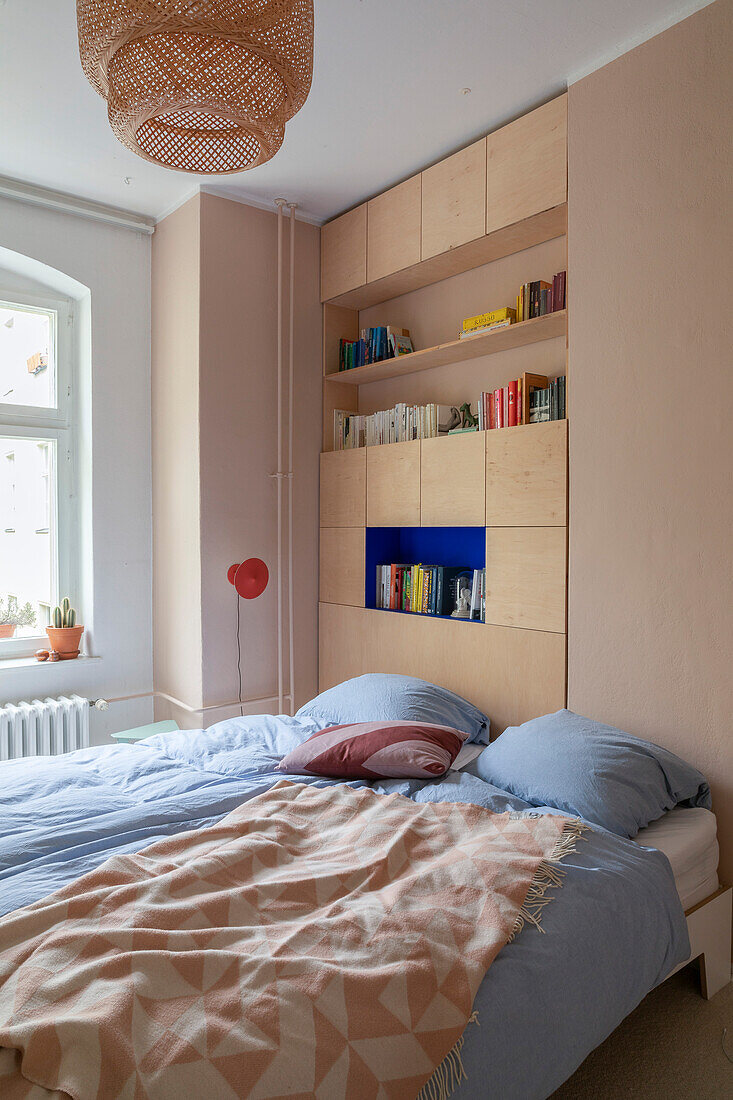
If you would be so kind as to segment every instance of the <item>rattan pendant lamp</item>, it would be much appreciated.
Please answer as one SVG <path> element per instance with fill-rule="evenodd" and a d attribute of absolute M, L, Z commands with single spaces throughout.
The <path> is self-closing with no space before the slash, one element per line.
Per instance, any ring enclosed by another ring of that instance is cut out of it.
<path fill-rule="evenodd" d="M 139 156 L 166 167 L 187 172 L 225 174 L 252 168 L 269 160 L 283 144 L 285 125 L 303 105 L 311 87 L 313 59 L 313 0 L 76 0 L 81 63 L 88 80 L 107 101 L 110 126 L 120 141 Z"/>

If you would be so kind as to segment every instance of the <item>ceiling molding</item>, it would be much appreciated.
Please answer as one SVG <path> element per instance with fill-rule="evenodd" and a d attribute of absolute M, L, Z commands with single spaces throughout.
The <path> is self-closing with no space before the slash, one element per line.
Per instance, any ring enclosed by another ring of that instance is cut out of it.
<path fill-rule="evenodd" d="M 159 214 L 155 216 L 154 220 L 156 226 L 201 192 L 201 187 L 198 184 L 181 196 L 168 206 Z"/>
<path fill-rule="evenodd" d="M 271 212 L 276 210 L 275 200 L 265 200 L 251 196 L 244 192 L 238 192 L 213 184 L 205 184 L 199 189 L 204 193 L 212 195 L 253 207 Z M 319 227 L 330 219 L 320 218 L 298 207 L 294 213 L 297 220 Z M 297 200 L 284 196 L 288 202 Z"/>
<path fill-rule="evenodd" d="M 0 176 L 0 196 L 28 204 L 35 205 L 73 215 L 110 224 L 117 227 L 153 235 L 155 228 L 154 219 L 76 196 L 2 176 Z"/>
<path fill-rule="evenodd" d="M 203 193 L 218 197 L 272 213 L 276 212 L 276 201 L 265 200 L 241 193 L 236 193 L 224 187 L 214 184 L 203 184 L 195 187 L 165 209 L 160 215 L 155 218 L 155 224 L 157 225 L 198 194 Z M 295 215 L 297 220 L 319 227 L 328 219 L 320 219 L 309 213 L 296 208 Z"/>

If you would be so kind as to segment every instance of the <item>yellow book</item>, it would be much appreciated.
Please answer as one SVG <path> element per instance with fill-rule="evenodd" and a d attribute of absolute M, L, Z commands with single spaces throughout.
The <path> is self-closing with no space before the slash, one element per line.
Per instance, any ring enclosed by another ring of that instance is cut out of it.
<path fill-rule="evenodd" d="M 416 610 L 419 612 L 422 608 L 423 573 L 422 565 L 418 565 L 417 569 L 418 579 L 418 586 L 417 584 L 418 591 L 416 605 Z"/>
<path fill-rule="evenodd" d="M 462 325 L 463 331 L 470 331 L 507 320 L 512 322 L 516 321 L 516 309 L 507 306 L 500 309 L 478 315 L 464 319 Z"/>

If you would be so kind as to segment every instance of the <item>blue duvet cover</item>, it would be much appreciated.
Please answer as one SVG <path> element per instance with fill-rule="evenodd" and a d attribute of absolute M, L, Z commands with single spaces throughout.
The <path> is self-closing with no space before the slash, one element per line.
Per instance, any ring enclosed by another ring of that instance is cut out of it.
<path fill-rule="evenodd" d="M 690 954 L 687 927 L 669 864 L 664 856 L 595 828 L 586 832 L 575 855 L 565 858 L 566 879 L 543 915 L 543 934 L 530 925 L 496 958 L 477 995 L 478 1024 L 467 1027 L 463 1057 L 467 1078 L 453 1095 L 459 1100 L 538 1100 L 549 1096 L 659 981 Z M 93 868 L 115 853 L 136 851 L 168 835 L 208 825 L 283 778 L 275 769 L 278 760 L 323 724 L 303 718 L 262 716 L 226 721 L 207 730 L 158 735 L 138 744 L 88 749 L 60 757 L 14 761 L 0 765 L 0 915 L 33 902 Z M 470 774 L 453 772 L 440 781 L 388 780 L 372 784 L 378 791 L 403 794 L 417 801 L 469 801 L 497 811 L 529 808 L 526 803 Z M 334 781 L 303 777 L 303 781 L 327 786 Z"/>

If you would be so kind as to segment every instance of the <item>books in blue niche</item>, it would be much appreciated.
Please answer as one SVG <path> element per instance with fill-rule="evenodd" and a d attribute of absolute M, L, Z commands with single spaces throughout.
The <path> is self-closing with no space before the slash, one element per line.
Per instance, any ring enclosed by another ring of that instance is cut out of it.
<path fill-rule="evenodd" d="M 485 570 L 460 567 L 396 563 L 381 563 L 376 566 L 376 609 L 407 612 L 485 622 Z"/>
<path fill-rule="evenodd" d="M 424 614 L 477 622 L 485 621 L 485 572 L 486 554 L 485 527 L 411 527 L 385 528 L 367 527 L 365 535 L 365 606 L 372 609 Z"/>

